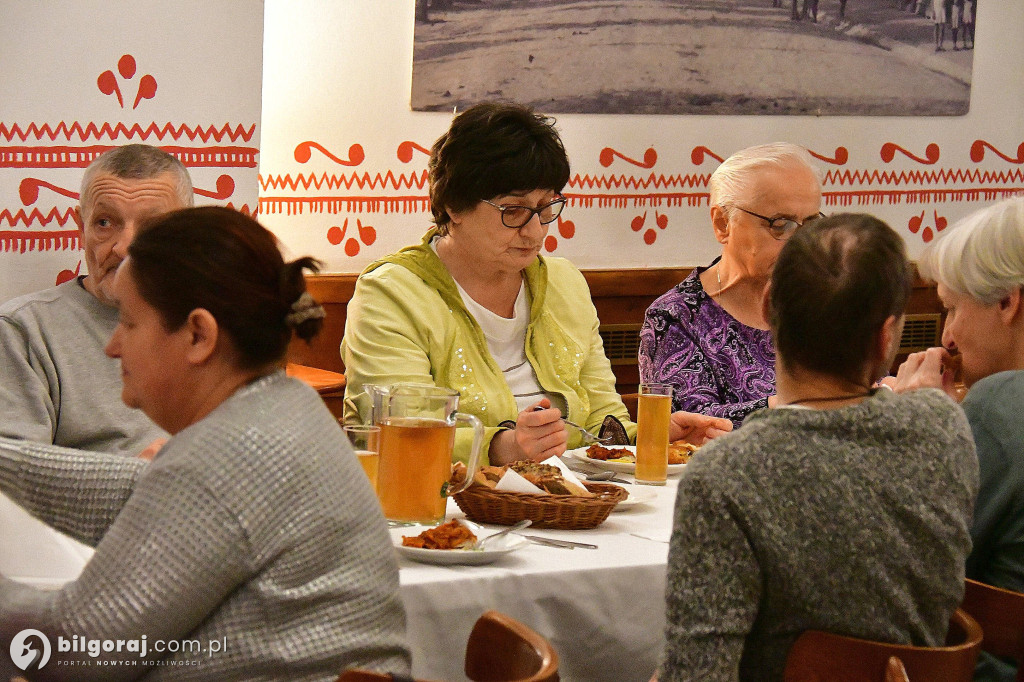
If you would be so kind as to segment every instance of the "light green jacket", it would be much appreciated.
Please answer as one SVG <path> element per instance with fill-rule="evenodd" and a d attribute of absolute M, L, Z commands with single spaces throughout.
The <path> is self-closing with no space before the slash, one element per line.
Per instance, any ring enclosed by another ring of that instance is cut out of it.
<path fill-rule="evenodd" d="M 489 350 L 481 328 L 464 306 L 453 279 L 428 243 L 437 230 L 430 230 L 420 245 L 407 247 L 370 265 L 360 276 L 347 309 L 347 323 L 341 351 L 346 370 L 346 419 L 369 420 L 371 405 L 363 389 L 364 384 L 431 383 L 460 391 L 460 411 L 478 416 L 485 427 L 485 444 L 480 458 L 485 465 L 487 448 L 504 420 L 515 420 L 518 413 L 514 397 Z M 599 323 L 584 276 L 565 259 L 538 257 L 524 272 L 530 304 L 530 321 L 526 334 L 526 355 L 544 391 L 563 397 L 567 418 L 597 433 L 606 415 L 615 415 L 624 425 L 632 440 L 636 429 L 615 389 L 615 380 L 598 331 Z M 471 429 L 458 428 L 453 458 L 464 462 L 469 456 L 472 436 Z M 570 430 L 568 448 L 582 445 L 580 435 Z"/>

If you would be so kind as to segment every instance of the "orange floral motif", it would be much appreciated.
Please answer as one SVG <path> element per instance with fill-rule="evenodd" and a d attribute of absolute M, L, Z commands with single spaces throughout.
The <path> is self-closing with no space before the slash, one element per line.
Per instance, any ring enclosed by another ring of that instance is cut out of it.
<path fill-rule="evenodd" d="M 126 106 L 117 77 L 112 70 L 104 70 L 97 79 L 97 88 L 105 95 L 115 95 L 122 109 Z M 145 99 L 153 99 L 157 91 L 157 81 L 151 74 L 145 74 L 140 79 L 132 110 L 136 109 L 141 101 Z M 125 54 L 118 61 L 118 72 L 124 81 L 131 80 L 136 74 L 137 66 L 135 58 L 129 54 Z"/>

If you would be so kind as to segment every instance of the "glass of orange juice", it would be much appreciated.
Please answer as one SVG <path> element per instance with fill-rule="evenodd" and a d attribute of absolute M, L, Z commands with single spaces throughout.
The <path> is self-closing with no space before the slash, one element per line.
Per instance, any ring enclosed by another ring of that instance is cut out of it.
<path fill-rule="evenodd" d="M 672 386 L 667 384 L 651 383 L 644 383 L 639 386 L 637 414 L 636 464 L 635 473 L 636 484 L 665 485 L 667 478 L 669 430 L 672 400 Z"/>
<path fill-rule="evenodd" d="M 343 425 L 343 429 L 350 442 L 361 465 L 375 491 L 377 490 L 379 459 L 379 451 L 381 428 L 374 425 Z"/>

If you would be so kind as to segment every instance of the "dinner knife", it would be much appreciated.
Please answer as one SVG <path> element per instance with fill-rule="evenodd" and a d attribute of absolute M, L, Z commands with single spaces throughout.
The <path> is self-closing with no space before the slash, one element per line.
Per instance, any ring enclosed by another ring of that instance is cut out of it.
<path fill-rule="evenodd" d="M 544 537 L 532 535 L 520 534 L 524 537 L 536 543 L 549 546 L 562 548 L 573 549 L 577 547 L 588 549 L 598 549 L 597 545 L 565 540 Z"/>

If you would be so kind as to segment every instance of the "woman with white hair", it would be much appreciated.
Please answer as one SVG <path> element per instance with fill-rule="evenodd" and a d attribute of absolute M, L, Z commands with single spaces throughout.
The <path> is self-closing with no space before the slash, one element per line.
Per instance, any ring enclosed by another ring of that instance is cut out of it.
<path fill-rule="evenodd" d="M 962 362 L 962 379 L 968 390 L 962 404 L 973 432 L 980 469 L 980 484 L 971 531 L 973 547 L 966 564 L 966 577 L 1018 592 L 1024 591 L 1024 423 L 1019 419 L 1024 393 L 1024 198 L 1014 198 L 990 206 L 966 217 L 922 253 L 918 267 L 923 277 L 937 281 L 937 293 L 947 313 L 941 347 L 910 355 L 899 369 L 894 386 L 896 392 L 938 386 L 954 397 L 955 356 Z M 1016 666 L 982 653 L 976 673 L 975 680 L 1015 680 Z"/>
<path fill-rule="evenodd" d="M 761 303 L 774 264 L 785 241 L 802 223 L 820 216 L 821 188 L 818 174 L 806 149 L 789 143 L 773 143 L 743 149 L 726 159 L 709 179 L 710 214 L 715 237 L 723 246 L 722 255 L 709 266 L 696 268 L 685 280 L 655 301 L 647 311 L 641 334 L 639 363 L 641 381 L 674 385 L 673 408 L 727 418 L 737 427 L 749 412 L 772 405 L 775 392 L 775 352 Z"/>
<path fill-rule="evenodd" d="M 1024 423 L 1019 419 L 1024 393 L 1024 198 L 1014 198 L 990 206 L 966 217 L 922 254 L 919 265 L 922 276 L 937 282 L 937 294 L 948 313 L 942 335 L 943 347 L 912 354 L 899 369 L 894 387 L 898 391 L 938 386 L 954 397 L 952 353 L 957 353 L 962 361 L 962 379 L 969 390 L 962 404 L 975 437 L 981 473 L 981 483 L 972 530 L 973 550 L 967 564 L 967 577 L 1016 591 L 1024 591 Z"/>

